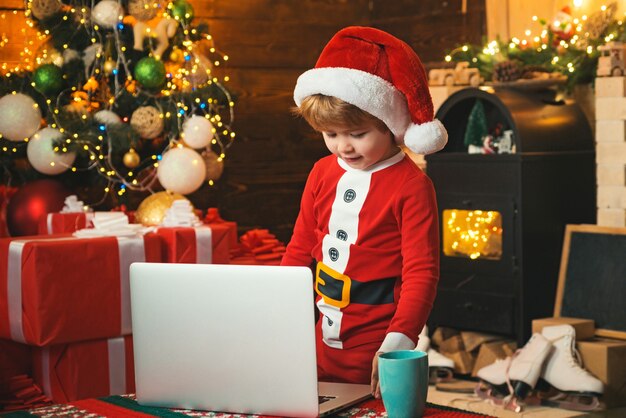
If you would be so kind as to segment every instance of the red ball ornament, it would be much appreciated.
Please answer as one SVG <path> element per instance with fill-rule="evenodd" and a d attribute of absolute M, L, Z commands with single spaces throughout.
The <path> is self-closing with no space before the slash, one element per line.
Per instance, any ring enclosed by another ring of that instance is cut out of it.
<path fill-rule="evenodd" d="M 43 179 L 30 182 L 21 187 L 11 198 L 8 204 L 6 216 L 8 230 L 11 236 L 22 236 L 37 235 L 40 219 L 48 213 L 60 211 L 63 207 L 65 198 L 73 193 L 68 188 L 58 181 L 47 179 Z"/>

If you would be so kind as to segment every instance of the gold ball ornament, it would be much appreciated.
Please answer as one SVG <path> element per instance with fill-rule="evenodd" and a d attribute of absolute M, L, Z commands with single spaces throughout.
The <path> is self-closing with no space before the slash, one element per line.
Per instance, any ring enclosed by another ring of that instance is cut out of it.
<path fill-rule="evenodd" d="M 170 60 L 174 62 L 182 62 L 184 58 L 183 53 L 179 48 L 175 47 L 174 47 L 171 52 L 170 55 Z"/>
<path fill-rule="evenodd" d="M 135 221 L 146 226 L 155 226 L 160 225 L 164 218 L 167 211 L 175 200 L 187 199 L 182 195 L 165 191 L 152 194 L 142 201 L 135 212 Z"/>
<path fill-rule="evenodd" d="M 103 65 L 103 69 L 106 74 L 111 74 L 113 71 L 117 66 L 116 62 L 114 60 L 108 59 L 110 60 L 106 60 Z"/>
<path fill-rule="evenodd" d="M 32 0 L 30 3 L 30 8 L 32 13 L 34 17 L 40 20 L 46 19 L 61 11 L 62 9 L 62 5 L 61 1 L 57 0 Z"/>
<path fill-rule="evenodd" d="M 128 168 L 135 168 L 139 165 L 140 161 L 140 157 L 138 153 L 132 148 L 130 148 L 128 152 L 123 156 L 123 161 L 124 165 Z"/>
<path fill-rule="evenodd" d="M 202 156 L 205 162 L 206 170 L 206 180 L 218 180 L 221 176 L 223 172 L 224 168 L 224 164 L 223 159 L 219 158 L 217 154 L 210 150 L 202 153 Z"/>
<path fill-rule="evenodd" d="M 161 116 L 161 112 L 156 107 L 150 106 L 144 106 L 136 109 L 131 116 L 130 124 L 143 139 L 155 139 L 163 130 L 164 126 L 164 122 Z"/>
<path fill-rule="evenodd" d="M 158 8 L 154 6 L 158 6 L 158 2 L 151 0 L 130 0 L 128 4 L 128 13 L 136 19 L 140 21 L 148 21 L 152 19 L 157 15 Z"/>

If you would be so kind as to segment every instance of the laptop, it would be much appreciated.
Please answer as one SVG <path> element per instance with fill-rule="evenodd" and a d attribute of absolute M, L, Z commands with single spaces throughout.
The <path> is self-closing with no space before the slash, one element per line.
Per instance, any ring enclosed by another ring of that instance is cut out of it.
<path fill-rule="evenodd" d="M 315 346 L 313 281 L 310 269 L 305 267 L 150 263 L 133 263 L 130 268 L 131 303 L 137 402 L 142 405 L 238 413 L 304 417 L 323 416 L 347 407 L 371 396 L 369 385 L 318 383 Z"/>

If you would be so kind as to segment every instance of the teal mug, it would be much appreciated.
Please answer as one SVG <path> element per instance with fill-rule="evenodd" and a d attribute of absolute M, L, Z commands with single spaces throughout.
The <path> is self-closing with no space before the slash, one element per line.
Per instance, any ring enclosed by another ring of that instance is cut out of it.
<path fill-rule="evenodd" d="M 382 399 L 389 418 L 412 418 L 421 417 L 424 411 L 428 389 L 429 370 L 427 353 L 421 351 L 401 350 L 380 354 L 378 360 L 379 380 Z"/>

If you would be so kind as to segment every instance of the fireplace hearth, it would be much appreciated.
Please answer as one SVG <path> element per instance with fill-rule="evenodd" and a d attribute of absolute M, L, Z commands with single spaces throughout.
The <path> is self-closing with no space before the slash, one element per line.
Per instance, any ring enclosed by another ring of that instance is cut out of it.
<path fill-rule="evenodd" d="M 575 103 L 556 100 L 553 90 L 525 91 L 510 89 L 485 90 L 468 88 L 451 95 L 439 108 L 437 116 L 448 130 L 449 142 L 442 152 L 427 156 L 427 173 L 433 181 L 436 189 L 441 229 L 441 275 L 437 297 L 429 322 L 431 329 L 440 326 L 499 334 L 516 339 L 521 345 L 529 338 L 532 318 L 552 316 L 565 226 L 569 223 L 595 223 L 595 174 L 593 134 L 585 116 Z M 513 154 L 468 154 L 464 139 L 468 117 L 477 100 L 482 102 L 488 127 L 499 126 L 503 131 L 510 130 Z"/>

